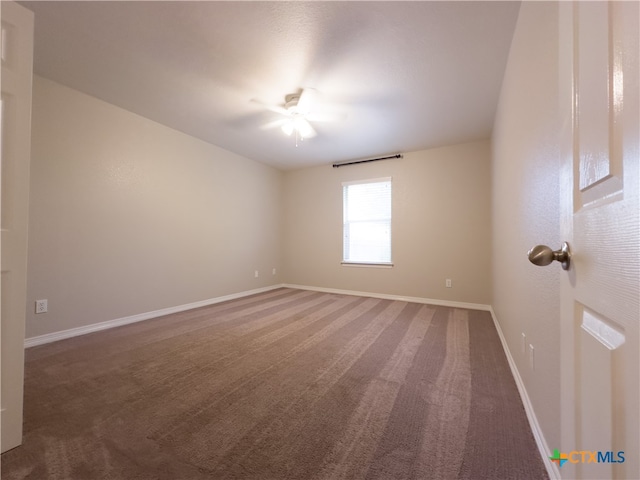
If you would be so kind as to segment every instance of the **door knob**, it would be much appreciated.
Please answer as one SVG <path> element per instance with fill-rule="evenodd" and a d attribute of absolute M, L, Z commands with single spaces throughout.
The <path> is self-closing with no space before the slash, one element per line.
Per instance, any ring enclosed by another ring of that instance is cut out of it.
<path fill-rule="evenodd" d="M 568 270 L 570 265 L 570 257 L 571 255 L 569 246 L 567 242 L 564 242 L 560 250 L 553 251 L 551 248 L 545 245 L 538 245 L 529 250 L 528 254 L 528 258 L 530 262 L 538 266 L 545 266 L 551 264 L 554 260 L 560 262 L 564 270 Z"/>

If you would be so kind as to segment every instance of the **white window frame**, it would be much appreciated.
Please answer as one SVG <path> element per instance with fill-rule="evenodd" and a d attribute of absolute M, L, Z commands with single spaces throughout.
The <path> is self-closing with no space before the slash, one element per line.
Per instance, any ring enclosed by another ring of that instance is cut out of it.
<path fill-rule="evenodd" d="M 342 182 L 343 208 L 343 226 L 342 233 L 343 237 L 342 256 L 342 260 L 341 264 L 344 266 L 367 267 L 388 268 L 393 267 L 392 256 L 392 225 L 393 219 L 392 204 L 393 206 L 392 198 L 393 194 L 392 181 L 392 177 L 377 178 L 353 181 L 348 181 Z M 350 260 L 346 258 L 346 239 L 348 222 L 346 217 L 347 215 L 345 200 L 346 202 L 346 195 L 345 188 L 354 185 L 376 183 L 381 183 L 383 182 L 389 182 L 391 188 L 389 201 L 390 201 L 389 217 L 384 216 L 379 219 L 382 221 L 388 220 L 389 228 L 389 261 L 360 261 Z"/>

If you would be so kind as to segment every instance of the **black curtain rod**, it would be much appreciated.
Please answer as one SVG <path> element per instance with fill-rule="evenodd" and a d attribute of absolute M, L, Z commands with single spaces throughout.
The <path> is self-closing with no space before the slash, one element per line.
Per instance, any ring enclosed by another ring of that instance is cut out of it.
<path fill-rule="evenodd" d="M 390 159 L 400 158 L 404 158 L 402 154 L 397 154 L 395 155 L 389 156 L 371 159 L 347 162 L 339 163 L 334 163 L 332 167 L 337 168 L 342 166 L 358 164 Z"/>

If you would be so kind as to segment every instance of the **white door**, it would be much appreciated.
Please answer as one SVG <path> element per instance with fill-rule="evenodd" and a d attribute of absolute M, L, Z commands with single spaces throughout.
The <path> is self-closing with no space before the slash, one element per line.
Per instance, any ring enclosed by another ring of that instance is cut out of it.
<path fill-rule="evenodd" d="M 562 274 L 561 385 L 561 452 L 567 461 L 559 468 L 563 478 L 640 479 L 639 404 L 640 241 L 639 150 L 639 2 L 560 2 L 560 99 L 563 116 L 561 173 L 562 233 L 571 246 L 573 256 L 570 270 Z"/>
<path fill-rule="evenodd" d="M 33 13 L 12 2 L 1 1 L 1 75 L 0 160 L 1 164 L 0 209 L 0 261 L 1 267 L 0 284 L 1 360 L 0 421 L 1 433 L 0 448 L 2 452 L 22 444 L 23 375 L 24 363 L 24 340 L 26 305 L 27 233 L 28 220 L 31 102 L 33 44 Z"/>

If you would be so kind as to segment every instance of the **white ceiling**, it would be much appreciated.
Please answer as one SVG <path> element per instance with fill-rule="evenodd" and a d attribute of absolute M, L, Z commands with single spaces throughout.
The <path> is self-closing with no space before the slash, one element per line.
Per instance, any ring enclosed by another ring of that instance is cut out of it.
<path fill-rule="evenodd" d="M 520 2 L 473 1 L 469 2 L 320 2 L 152 2 L 70 2 L 20 2 L 35 13 L 35 68 L 36 73 L 241 155 L 285 170 L 436 147 L 490 137 L 504 70 Z M 318 136 L 297 145 L 278 129 L 264 131 L 258 127 L 278 117 L 251 99 L 277 104 L 284 104 L 284 96 L 307 86 L 319 91 L 318 110 L 341 113 L 345 118 L 332 123 L 314 123 Z"/>

